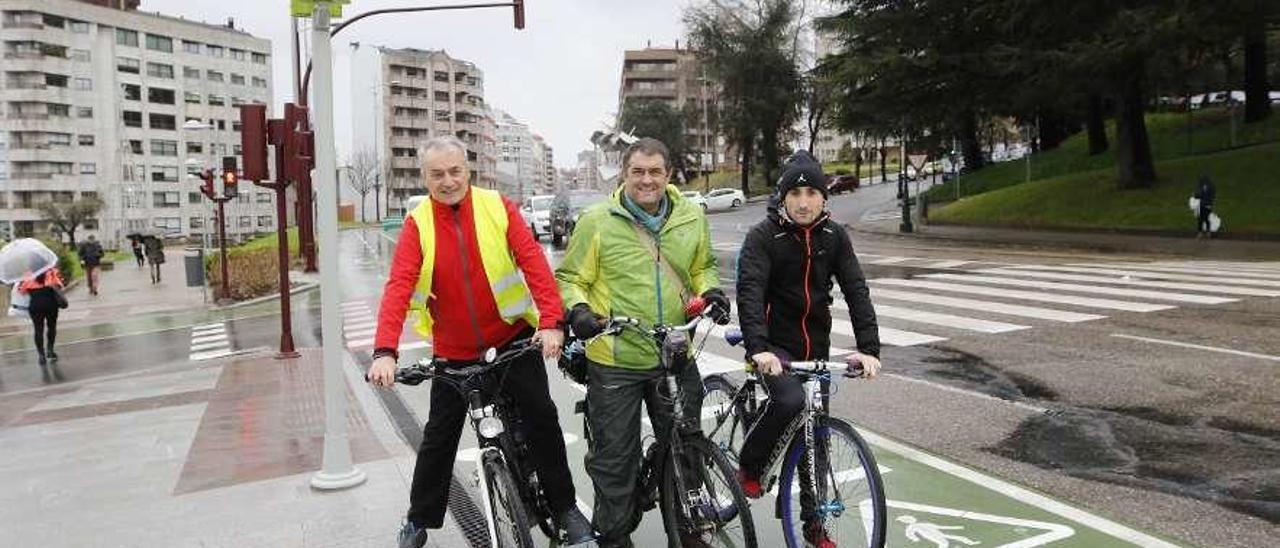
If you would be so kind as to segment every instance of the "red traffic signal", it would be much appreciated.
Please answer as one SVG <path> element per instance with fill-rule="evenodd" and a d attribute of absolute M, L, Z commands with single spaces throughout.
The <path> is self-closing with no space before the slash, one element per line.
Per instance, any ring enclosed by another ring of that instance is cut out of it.
<path fill-rule="evenodd" d="M 513 4 L 514 12 L 514 25 L 516 29 L 521 30 L 525 29 L 525 21 L 524 0 L 514 0 Z"/>
<path fill-rule="evenodd" d="M 228 156 L 223 158 L 223 175 L 222 173 L 224 196 L 228 198 L 235 198 L 238 194 L 238 175 L 236 171 L 236 160 L 234 156 Z"/>

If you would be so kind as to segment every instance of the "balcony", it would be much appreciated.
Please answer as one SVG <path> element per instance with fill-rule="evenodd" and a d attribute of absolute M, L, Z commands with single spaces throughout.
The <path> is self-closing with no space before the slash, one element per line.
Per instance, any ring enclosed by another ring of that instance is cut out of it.
<path fill-rule="evenodd" d="M 42 22 L 34 21 L 4 21 L 1 28 L 8 29 L 30 29 L 43 30 L 44 26 Z"/>

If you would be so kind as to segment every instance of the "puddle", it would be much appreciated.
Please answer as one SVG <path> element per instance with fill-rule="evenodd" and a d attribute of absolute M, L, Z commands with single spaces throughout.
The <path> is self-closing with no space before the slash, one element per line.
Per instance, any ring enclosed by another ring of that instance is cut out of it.
<path fill-rule="evenodd" d="M 1013 401 L 1031 399 L 1046 401 L 1057 400 L 1057 394 L 1033 378 L 1016 373 L 1002 370 L 990 364 L 980 357 L 969 353 L 941 346 L 902 347 L 893 360 L 895 372 L 942 381 L 946 384 L 983 393 L 1002 399 Z"/>

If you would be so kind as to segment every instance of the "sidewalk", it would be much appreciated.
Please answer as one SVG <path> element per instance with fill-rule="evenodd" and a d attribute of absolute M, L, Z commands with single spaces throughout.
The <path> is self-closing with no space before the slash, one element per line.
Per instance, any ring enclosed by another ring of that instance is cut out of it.
<path fill-rule="evenodd" d="M 1155 256 L 1173 256 L 1228 260 L 1280 259 L 1280 242 L 1219 239 L 1197 239 L 1192 236 L 1183 238 L 1103 232 L 1028 230 L 950 225 L 915 224 L 915 232 L 908 234 L 898 232 L 899 220 L 892 219 L 864 222 L 846 223 L 847 228 L 856 233 L 890 239 L 929 240 L 941 243 L 951 242 L 987 246 L 1056 249 Z"/>
<path fill-rule="evenodd" d="M 64 384 L 0 397 L 0 442 L 6 457 L 0 465 L 0 546 L 77 547 L 81 546 L 320 547 L 392 546 L 405 509 L 414 458 L 349 357 L 344 364 L 347 389 L 349 439 L 354 460 L 367 477 L 365 484 L 343 491 L 321 492 L 310 489 L 309 480 L 322 463 L 324 424 L 321 351 L 308 347 L 297 360 L 275 360 L 269 352 L 189 365 L 186 369 L 129 374 L 87 382 Z M 451 520 L 427 546 L 450 547 L 467 545 Z"/>

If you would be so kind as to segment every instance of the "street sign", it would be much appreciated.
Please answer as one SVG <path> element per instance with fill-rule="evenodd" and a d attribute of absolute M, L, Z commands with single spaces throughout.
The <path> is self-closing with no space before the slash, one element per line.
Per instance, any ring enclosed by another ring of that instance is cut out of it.
<path fill-rule="evenodd" d="M 311 17 L 314 12 L 316 0 L 291 0 L 290 5 L 290 12 L 292 17 Z M 338 18 L 342 16 L 342 6 L 351 2 L 349 0 L 331 0 L 328 2 L 330 9 L 330 17 Z"/>

